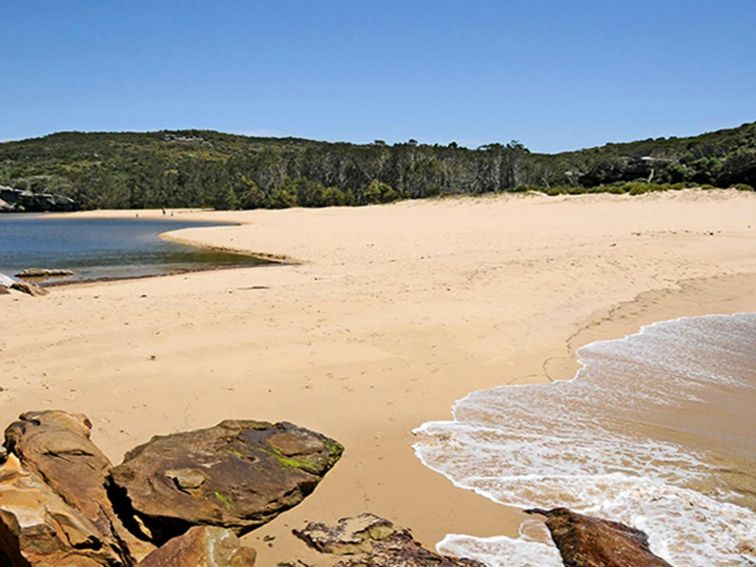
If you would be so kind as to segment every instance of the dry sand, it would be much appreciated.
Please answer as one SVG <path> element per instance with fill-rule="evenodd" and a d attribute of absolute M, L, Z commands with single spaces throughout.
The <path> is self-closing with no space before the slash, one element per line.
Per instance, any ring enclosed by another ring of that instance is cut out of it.
<path fill-rule="evenodd" d="M 645 323 L 685 315 L 756 310 L 756 193 L 684 191 L 634 197 L 610 195 L 550 198 L 530 195 L 446 199 L 359 208 L 234 212 L 177 212 L 177 217 L 239 221 L 241 226 L 181 230 L 169 236 L 186 242 L 284 256 L 300 262 L 292 265 L 198 273 L 129 281 L 66 286 L 39 300 L 17 295 L 1 297 L 0 372 L 0 422 L 7 423 L 23 410 L 57 408 L 87 413 L 94 423 L 94 439 L 116 463 L 126 450 L 154 435 L 212 425 L 225 418 L 289 420 L 343 441 L 347 449 L 343 459 L 304 503 L 246 538 L 259 550 L 261 566 L 308 554 L 288 532 L 308 519 L 325 520 L 369 510 L 412 528 L 420 540 L 431 547 L 448 532 L 480 535 L 515 534 L 519 513 L 453 487 L 447 480 L 423 467 L 412 453 L 412 429 L 425 421 L 448 418 L 452 403 L 470 391 L 504 384 L 570 377 L 575 370 L 573 349 L 594 339 L 622 336 Z M 122 211 L 90 213 L 86 215 L 135 215 Z"/>

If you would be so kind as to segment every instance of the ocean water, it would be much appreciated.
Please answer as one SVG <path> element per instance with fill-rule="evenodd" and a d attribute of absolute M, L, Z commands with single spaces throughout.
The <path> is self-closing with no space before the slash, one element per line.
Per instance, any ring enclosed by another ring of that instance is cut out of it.
<path fill-rule="evenodd" d="M 16 214 L 2 214 L 0 218 L 0 273 L 12 275 L 26 268 L 57 268 L 74 270 L 75 276 L 65 278 L 51 278 L 48 282 L 138 277 L 221 267 L 238 267 L 269 263 L 247 255 L 228 253 L 186 246 L 158 238 L 159 233 L 185 228 L 218 226 L 222 223 L 143 219 L 107 219 L 51 218 L 44 215 Z"/>
<path fill-rule="evenodd" d="M 454 404 L 452 421 L 428 422 L 417 429 L 416 453 L 423 463 L 446 476 L 457 486 L 474 491 L 498 503 L 522 508 L 562 506 L 643 529 L 649 536 L 651 549 L 676 567 L 756 566 L 756 313 L 683 318 L 657 323 L 624 338 L 592 343 L 577 351 L 581 367 L 573 379 L 545 384 L 509 386 L 473 393 Z M 533 519 L 522 524 L 519 537 L 478 538 L 461 534 L 449 534 L 437 545 L 441 552 L 477 558 L 491 566 L 551 567 L 563 564 L 541 521 Z"/>

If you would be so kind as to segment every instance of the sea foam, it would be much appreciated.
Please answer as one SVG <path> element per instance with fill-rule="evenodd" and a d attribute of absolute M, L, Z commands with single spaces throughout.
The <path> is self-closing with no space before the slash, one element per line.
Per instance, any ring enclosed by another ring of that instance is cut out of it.
<path fill-rule="evenodd" d="M 565 506 L 603 518 L 620 521 L 649 533 L 651 550 L 676 566 L 725 566 L 756 565 L 756 514 L 754 510 L 756 450 L 752 413 L 756 405 L 756 313 L 683 318 L 647 326 L 638 333 L 620 339 L 591 343 L 577 352 L 581 368 L 572 380 L 544 384 L 509 386 L 473 393 L 454 404 L 452 421 L 428 422 L 414 431 L 420 437 L 415 452 L 425 465 L 445 475 L 457 486 L 474 491 L 498 503 L 524 508 Z M 537 521 L 524 524 L 519 537 L 479 538 L 451 533 L 438 544 L 439 551 L 476 558 L 489 565 L 538 566 L 562 565 L 558 553 Z"/>

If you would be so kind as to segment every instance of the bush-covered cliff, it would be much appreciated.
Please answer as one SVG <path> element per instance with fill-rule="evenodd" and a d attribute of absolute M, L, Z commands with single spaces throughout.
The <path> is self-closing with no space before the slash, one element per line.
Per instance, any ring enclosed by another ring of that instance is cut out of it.
<path fill-rule="evenodd" d="M 597 191 L 640 192 L 666 184 L 714 185 L 722 188 L 738 184 L 756 185 L 756 121 L 735 128 L 684 138 L 659 138 L 554 154 L 532 154 L 521 143 L 491 144 L 472 149 L 451 145 L 425 145 L 412 141 L 390 145 L 378 140 L 371 144 L 329 143 L 302 139 L 249 137 L 197 130 L 138 133 L 59 133 L 39 138 L 0 144 L 0 183 L 20 189 L 67 195 L 85 208 L 120 208 L 210 206 L 218 208 L 243 208 L 363 204 L 447 194 L 472 194 L 540 188 L 552 193 Z"/>

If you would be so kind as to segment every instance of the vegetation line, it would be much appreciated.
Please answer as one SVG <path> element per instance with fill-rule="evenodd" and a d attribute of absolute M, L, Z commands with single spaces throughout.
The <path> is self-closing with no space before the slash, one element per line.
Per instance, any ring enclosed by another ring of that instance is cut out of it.
<path fill-rule="evenodd" d="M 756 121 L 735 128 L 684 138 L 658 138 L 555 154 L 532 153 L 520 143 L 488 144 L 472 150 L 453 143 L 446 145 L 426 145 L 411 141 L 390 145 L 378 140 L 370 144 L 331 143 L 294 138 L 248 137 L 201 130 L 165 131 L 146 133 L 60 133 L 39 138 L 0 144 L 0 184 L 37 193 L 51 193 L 69 196 L 82 208 L 212 207 L 217 209 L 284 208 L 294 206 L 360 205 L 452 194 L 477 194 L 537 190 L 550 195 L 604 192 L 634 194 L 687 187 L 734 187 L 750 191 L 756 183 Z"/>

